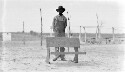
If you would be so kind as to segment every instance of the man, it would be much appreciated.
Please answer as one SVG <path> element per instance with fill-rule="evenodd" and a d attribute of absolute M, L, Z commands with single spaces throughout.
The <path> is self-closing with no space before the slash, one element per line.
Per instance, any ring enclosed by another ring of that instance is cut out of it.
<path fill-rule="evenodd" d="M 63 13 L 65 10 L 66 9 L 62 7 L 64 6 L 59 6 L 58 9 L 55 10 L 60 13 L 58 15 L 54 17 L 53 22 L 53 26 L 52 24 L 53 28 L 53 31 L 55 35 L 55 37 L 65 37 L 65 29 L 67 25 L 67 19 L 63 14 Z M 55 61 L 60 57 L 62 61 L 66 61 L 65 60 L 64 56 L 66 56 L 62 54 L 60 55 L 54 55 L 57 57 L 52 60 Z M 64 52 L 65 50 L 65 48 L 64 47 L 60 47 L 60 48 L 59 47 L 55 47 L 55 51 L 58 52 L 59 52 L 59 49 L 60 49 L 60 52 Z"/>

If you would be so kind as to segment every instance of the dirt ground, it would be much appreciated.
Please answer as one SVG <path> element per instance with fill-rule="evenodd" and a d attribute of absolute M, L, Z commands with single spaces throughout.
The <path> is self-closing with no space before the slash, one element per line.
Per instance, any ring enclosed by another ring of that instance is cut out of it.
<path fill-rule="evenodd" d="M 0 63 L 1 64 L 0 68 L 1 68 L 0 72 L 123 72 L 125 71 L 123 67 L 124 67 L 124 47 L 125 49 L 124 44 L 119 44 L 121 45 L 116 44 L 110 45 L 81 45 L 79 51 L 84 52 L 84 51 L 88 54 L 84 55 L 79 55 L 79 63 L 74 63 L 70 61 L 73 60 L 74 55 L 65 55 L 67 61 L 62 61 L 59 59 L 56 61 L 55 62 L 53 61 L 52 60 L 54 57 L 54 55 L 51 55 L 51 60 L 51 64 L 47 64 L 45 61 L 47 52 L 46 49 L 46 44 L 47 43 L 43 42 L 43 46 L 40 46 L 40 42 L 38 41 L 27 41 L 24 46 L 23 42 L 16 41 L 14 42 L 8 42 L 1 44 L 4 45 L 0 47 L 1 48 L 1 52 L 0 54 L 1 58 Z M 70 51 L 73 51 L 73 48 L 70 48 Z M 52 48 L 51 51 L 54 51 L 54 48 Z M 65 47 L 66 50 L 65 51 L 69 50 Z"/>

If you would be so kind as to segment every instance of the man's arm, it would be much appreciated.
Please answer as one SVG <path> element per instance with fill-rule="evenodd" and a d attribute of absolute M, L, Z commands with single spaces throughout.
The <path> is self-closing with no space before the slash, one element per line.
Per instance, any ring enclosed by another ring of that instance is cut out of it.
<path fill-rule="evenodd" d="M 52 23 L 52 26 L 54 32 L 55 30 L 55 16 Z"/>
<path fill-rule="evenodd" d="M 67 25 L 67 19 L 66 17 L 65 24 L 65 29 Z"/>

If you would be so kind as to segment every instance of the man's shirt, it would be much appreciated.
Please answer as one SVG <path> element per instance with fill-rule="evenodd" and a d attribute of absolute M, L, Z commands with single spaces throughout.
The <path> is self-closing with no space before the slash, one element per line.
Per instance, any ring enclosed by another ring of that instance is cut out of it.
<path fill-rule="evenodd" d="M 56 32 L 65 32 L 65 29 L 67 25 L 67 19 L 63 14 L 62 16 L 58 15 L 54 17 L 53 22 L 53 31 Z"/>

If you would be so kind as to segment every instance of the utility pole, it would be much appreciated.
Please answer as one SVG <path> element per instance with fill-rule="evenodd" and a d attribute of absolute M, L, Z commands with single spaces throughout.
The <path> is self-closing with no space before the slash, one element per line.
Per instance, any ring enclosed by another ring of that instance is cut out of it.
<path fill-rule="evenodd" d="M 102 35 L 101 34 L 101 30 L 103 23 L 101 20 L 101 25 L 99 27 L 99 38 L 101 42 Z"/>
<path fill-rule="evenodd" d="M 97 24 L 96 35 L 96 41 L 99 37 L 99 27 L 98 16 L 96 12 Z"/>
<path fill-rule="evenodd" d="M 69 39 L 70 37 L 70 32 L 71 34 L 70 25 L 70 18 L 68 17 L 69 26 L 68 30 L 69 28 Z M 68 11 L 67 14 L 68 16 Z M 71 17 L 71 16 L 70 15 L 70 17 Z"/>
<path fill-rule="evenodd" d="M 100 44 L 100 27 L 98 20 L 98 16 L 96 12 L 97 21 L 97 25 L 96 34 L 96 41 L 98 41 L 98 39 Z"/>
<path fill-rule="evenodd" d="M 24 25 L 24 20 L 23 22 L 23 43 L 25 46 L 25 36 Z"/>
<path fill-rule="evenodd" d="M 81 41 L 81 25 L 80 28 L 79 38 Z"/>
<path fill-rule="evenodd" d="M 40 7 L 40 11 L 41 21 L 41 47 L 42 45 L 42 14 L 41 9 Z"/>
<path fill-rule="evenodd" d="M 24 32 L 24 20 L 23 22 L 23 34 Z"/>
<path fill-rule="evenodd" d="M 114 33 L 114 27 L 112 27 L 112 29 L 113 41 L 113 43 L 115 38 Z"/>
<path fill-rule="evenodd" d="M 69 28 L 69 35 L 68 33 L 69 36 L 68 37 L 70 38 L 70 31 L 71 33 L 70 28 L 70 21 L 69 16 L 68 18 L 69 26 L 68 30 Z M 68 48 L 68 53 L 69 51 L 69 46 Z M 68 17 L 68 12 L 67 11 L 67 15 Z"/>
<path fill-rule="evenodd" d="M 52 31 L 53 27 L 51 25 L 50 27 L 51 31 L 50 36 L 51 38 L 53 36 L 53 32 Z"/>
<path fill-rule="evenodd" d="M 85 44 L 87 40 L 86 33 L 85 27 L 83 27 L 85 32 Z"/>

